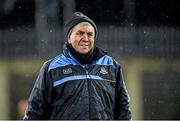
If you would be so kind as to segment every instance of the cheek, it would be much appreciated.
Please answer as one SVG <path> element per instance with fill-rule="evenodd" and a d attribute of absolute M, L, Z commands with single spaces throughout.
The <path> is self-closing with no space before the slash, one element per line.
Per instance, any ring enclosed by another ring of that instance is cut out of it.
<path fill-rule="evenodd" d="M 90 41 L 92 46 L 93 44 L 94 46 L 94 39 L 93 39 Z"/>
<path fill-rule="evenodd" d="M 69 43 L 73 44 L 75 40 L 73 37 L 70 37 L 68 41 Z"/>

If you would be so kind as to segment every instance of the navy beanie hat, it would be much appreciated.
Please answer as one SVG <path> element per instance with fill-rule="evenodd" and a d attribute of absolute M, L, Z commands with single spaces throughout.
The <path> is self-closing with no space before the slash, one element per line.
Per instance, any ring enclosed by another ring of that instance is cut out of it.
<path fill-rule="evenodd" d="M 82 22 L 88 22 L 89 23 L 94 27 L 95 31 L 95 39 L 97 36 L 97 28 L 94 22 L 92 21 L 94 20 L 92 20 L 87 16 L 80 12 L 74 12 L 71 18 L 65 25 L 65 35 L 68 36 L 69 34 L 69 33 L 74 26 Z"/>

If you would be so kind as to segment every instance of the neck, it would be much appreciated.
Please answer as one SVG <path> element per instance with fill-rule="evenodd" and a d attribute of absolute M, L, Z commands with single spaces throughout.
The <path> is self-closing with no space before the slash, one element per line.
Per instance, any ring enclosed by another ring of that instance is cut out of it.
<path fill-rule="evenodd" d="M 88 64 L 92 63 L 93 59 L 93 52 L 94 48 L 93 48 L 87 53 L 80 53 L 75 50 L 72 45 L 68 43 L 67 46 L 72 55 L 82 64 Z"/>

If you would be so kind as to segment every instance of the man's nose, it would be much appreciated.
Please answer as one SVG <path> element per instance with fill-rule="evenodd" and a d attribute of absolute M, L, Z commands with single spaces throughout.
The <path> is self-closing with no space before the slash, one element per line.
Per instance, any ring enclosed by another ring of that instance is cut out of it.
<path fill-rule="evenodd" d="M 84 32 L 83 37 L 84 40 L 88 40 L 88 36 L 86 32 L 85 34 Z"/>

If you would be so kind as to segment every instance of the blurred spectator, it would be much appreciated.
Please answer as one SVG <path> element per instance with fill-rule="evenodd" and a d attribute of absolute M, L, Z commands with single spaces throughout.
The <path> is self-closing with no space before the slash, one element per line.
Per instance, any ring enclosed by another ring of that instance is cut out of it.
<path fill-rule="evenodd" d="M 19 118 L 21 118 L 22 119 L 25 113 L 26 108 L 28 107 L 28 102 L 27 98 L 24 98 L 18 102 L 18 112 Z"/>

